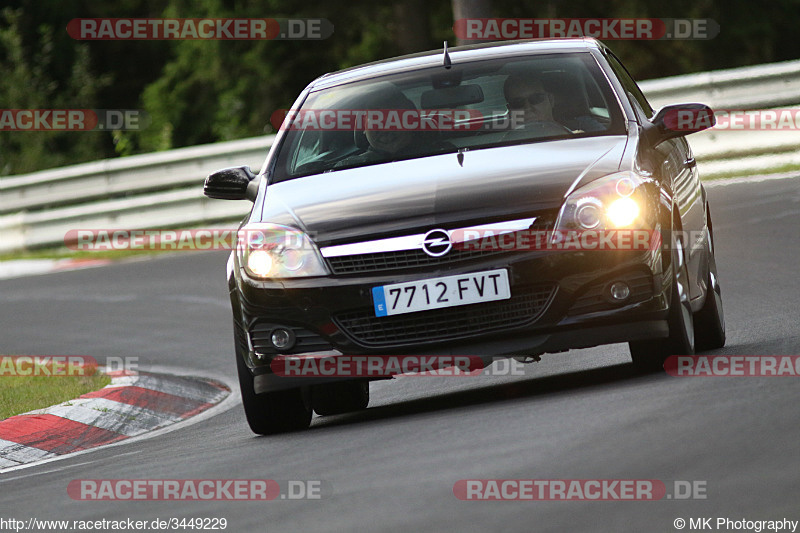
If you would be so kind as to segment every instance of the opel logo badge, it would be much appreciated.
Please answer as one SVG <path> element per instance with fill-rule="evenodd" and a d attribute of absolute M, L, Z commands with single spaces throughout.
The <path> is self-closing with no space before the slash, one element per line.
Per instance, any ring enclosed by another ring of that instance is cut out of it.
<path fill-rule="evenodd" d="M 439 257 L 445 255 L 451 250 L 452 246 L 449 235 L 444 229 L 434 229 L 425 234 L 422 244 L 422 248 L 425 253 L 432 257 Z"/>

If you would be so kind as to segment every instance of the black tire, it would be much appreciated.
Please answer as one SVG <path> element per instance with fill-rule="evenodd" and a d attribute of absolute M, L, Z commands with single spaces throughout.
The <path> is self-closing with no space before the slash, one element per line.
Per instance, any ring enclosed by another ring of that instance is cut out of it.
<path fill-rule="evenodd" d="M 243 404 L 247 422 L 254 433 L 261 435 L 266 435 L 306 429 L 310 424 L 312 414 L 311 409 L 305 400 L 301 390 L 297 388 L 267 393 L 255 394 L 253 377 L 246 365 L 238 342 L 236 342 L 236 352 L 237 368 Z"/>
<path fill-rule="evenodd" d="M 694 316 L 696 351 L 703 351 L 721 348 L 726 344 L 726 332 L 720 285 L 716 265 L 713 242 L 713 233 L 709 231 L 708 269 L 707 290 L 706 299 L 704 305 Z"/>
<path fill-rule="evenodd" d="M 672 263 L 672 288 L 668 318 L 669 332 L 668 338 L 639 341 L 633 341 L 629 343 L 629 349 L 635 367 L 644 372 L 656 372 L 662 370 L 664 362 L 669 355 L 693 355 L 695 351 L 695 341 L 693 316 L 689 299 L 689 280 L 683 244 L 680 239 L 676 239 L 673 246 Z"/>
<path fill-rule="evenodd" d="M 339 414 L 361 410 L 366 408 L 369 402 L 369 381 L 348 381 L 329 384 L 319 385 L 312 388 L 312 406 L 314 411 L 321 416 L 325 416 Z"/>

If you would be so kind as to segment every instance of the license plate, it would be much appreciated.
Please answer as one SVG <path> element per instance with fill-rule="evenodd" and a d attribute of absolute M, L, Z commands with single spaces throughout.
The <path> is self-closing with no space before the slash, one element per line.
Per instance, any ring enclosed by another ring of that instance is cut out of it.
<path fill-rule="evenodd" d="M 478 303 L 510 299 L 510 289 L 507 270 L 503 269 L 489 271 L 449 276 L 396 284 L 374 287 L 372 291 L 376 316 L 387 316 Z"/>

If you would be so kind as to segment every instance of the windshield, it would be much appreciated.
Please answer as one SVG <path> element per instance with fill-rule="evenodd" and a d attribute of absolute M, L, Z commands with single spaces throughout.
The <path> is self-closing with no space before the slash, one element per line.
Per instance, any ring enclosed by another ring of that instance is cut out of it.
<path fill-rule="evenodd" d="M 623 117 L 609 85 L 593 57 L 588 52 L 475 61 L 453 65 L 450 69 L 434 67 L 311 91 L 299 110 L 288 115 L 281 127 L 287 130 L 278 153 L 272 180 L 277 182 L 307 175 L 453 152 L 513 144 L 592 136 L 625 134 Z"/>

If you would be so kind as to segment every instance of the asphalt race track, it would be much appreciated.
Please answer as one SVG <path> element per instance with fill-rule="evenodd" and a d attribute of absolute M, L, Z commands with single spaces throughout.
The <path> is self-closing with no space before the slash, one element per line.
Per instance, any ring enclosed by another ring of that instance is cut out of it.
<path fill-rule="evenodd" d="M 229 531 L 629 531 L 640 532 L 675 531 L 674 520 L 704 517 L 756 520 L 800 520 L 800 377 L 679 377 L 633 374 L 626 346 L 616 345 L 547 356 L 525 369 L 525 375 L 460 378 L 407 378 L 373 385 L 371 408 L 361 413 L 314 419 L 310 431 L 274 437 L 255 437 L 248 428 L 240 405 L 168 434 L 0 475 L 0 517 L 79 520 L 226 517 Z M 225 253 L 184 252 L 151 260 L 120 263 L 109 267 L 0 281 L 0 353 L 10 354 L 138 357 L 142 366 L 161 365 L 214 376 L 230 385 L 235 383 L 231 325 L 224 277 Z M 727 347 L 715 353 L 734 355 L 800 355 L 800 237 L 800 178 L 710 187 L 728 334 Z M 66 491 L 74 479 L 223 479 L 321 480 L 325 491 L 319 500 L 252 502 L 74 501 Z M 706 499 L 643 501 L 461 501 L 454 496 L 453 485 L 463 479 L 661 479 L 671 492 L 675 480 L 696 482 L 705 487 Z"/>

